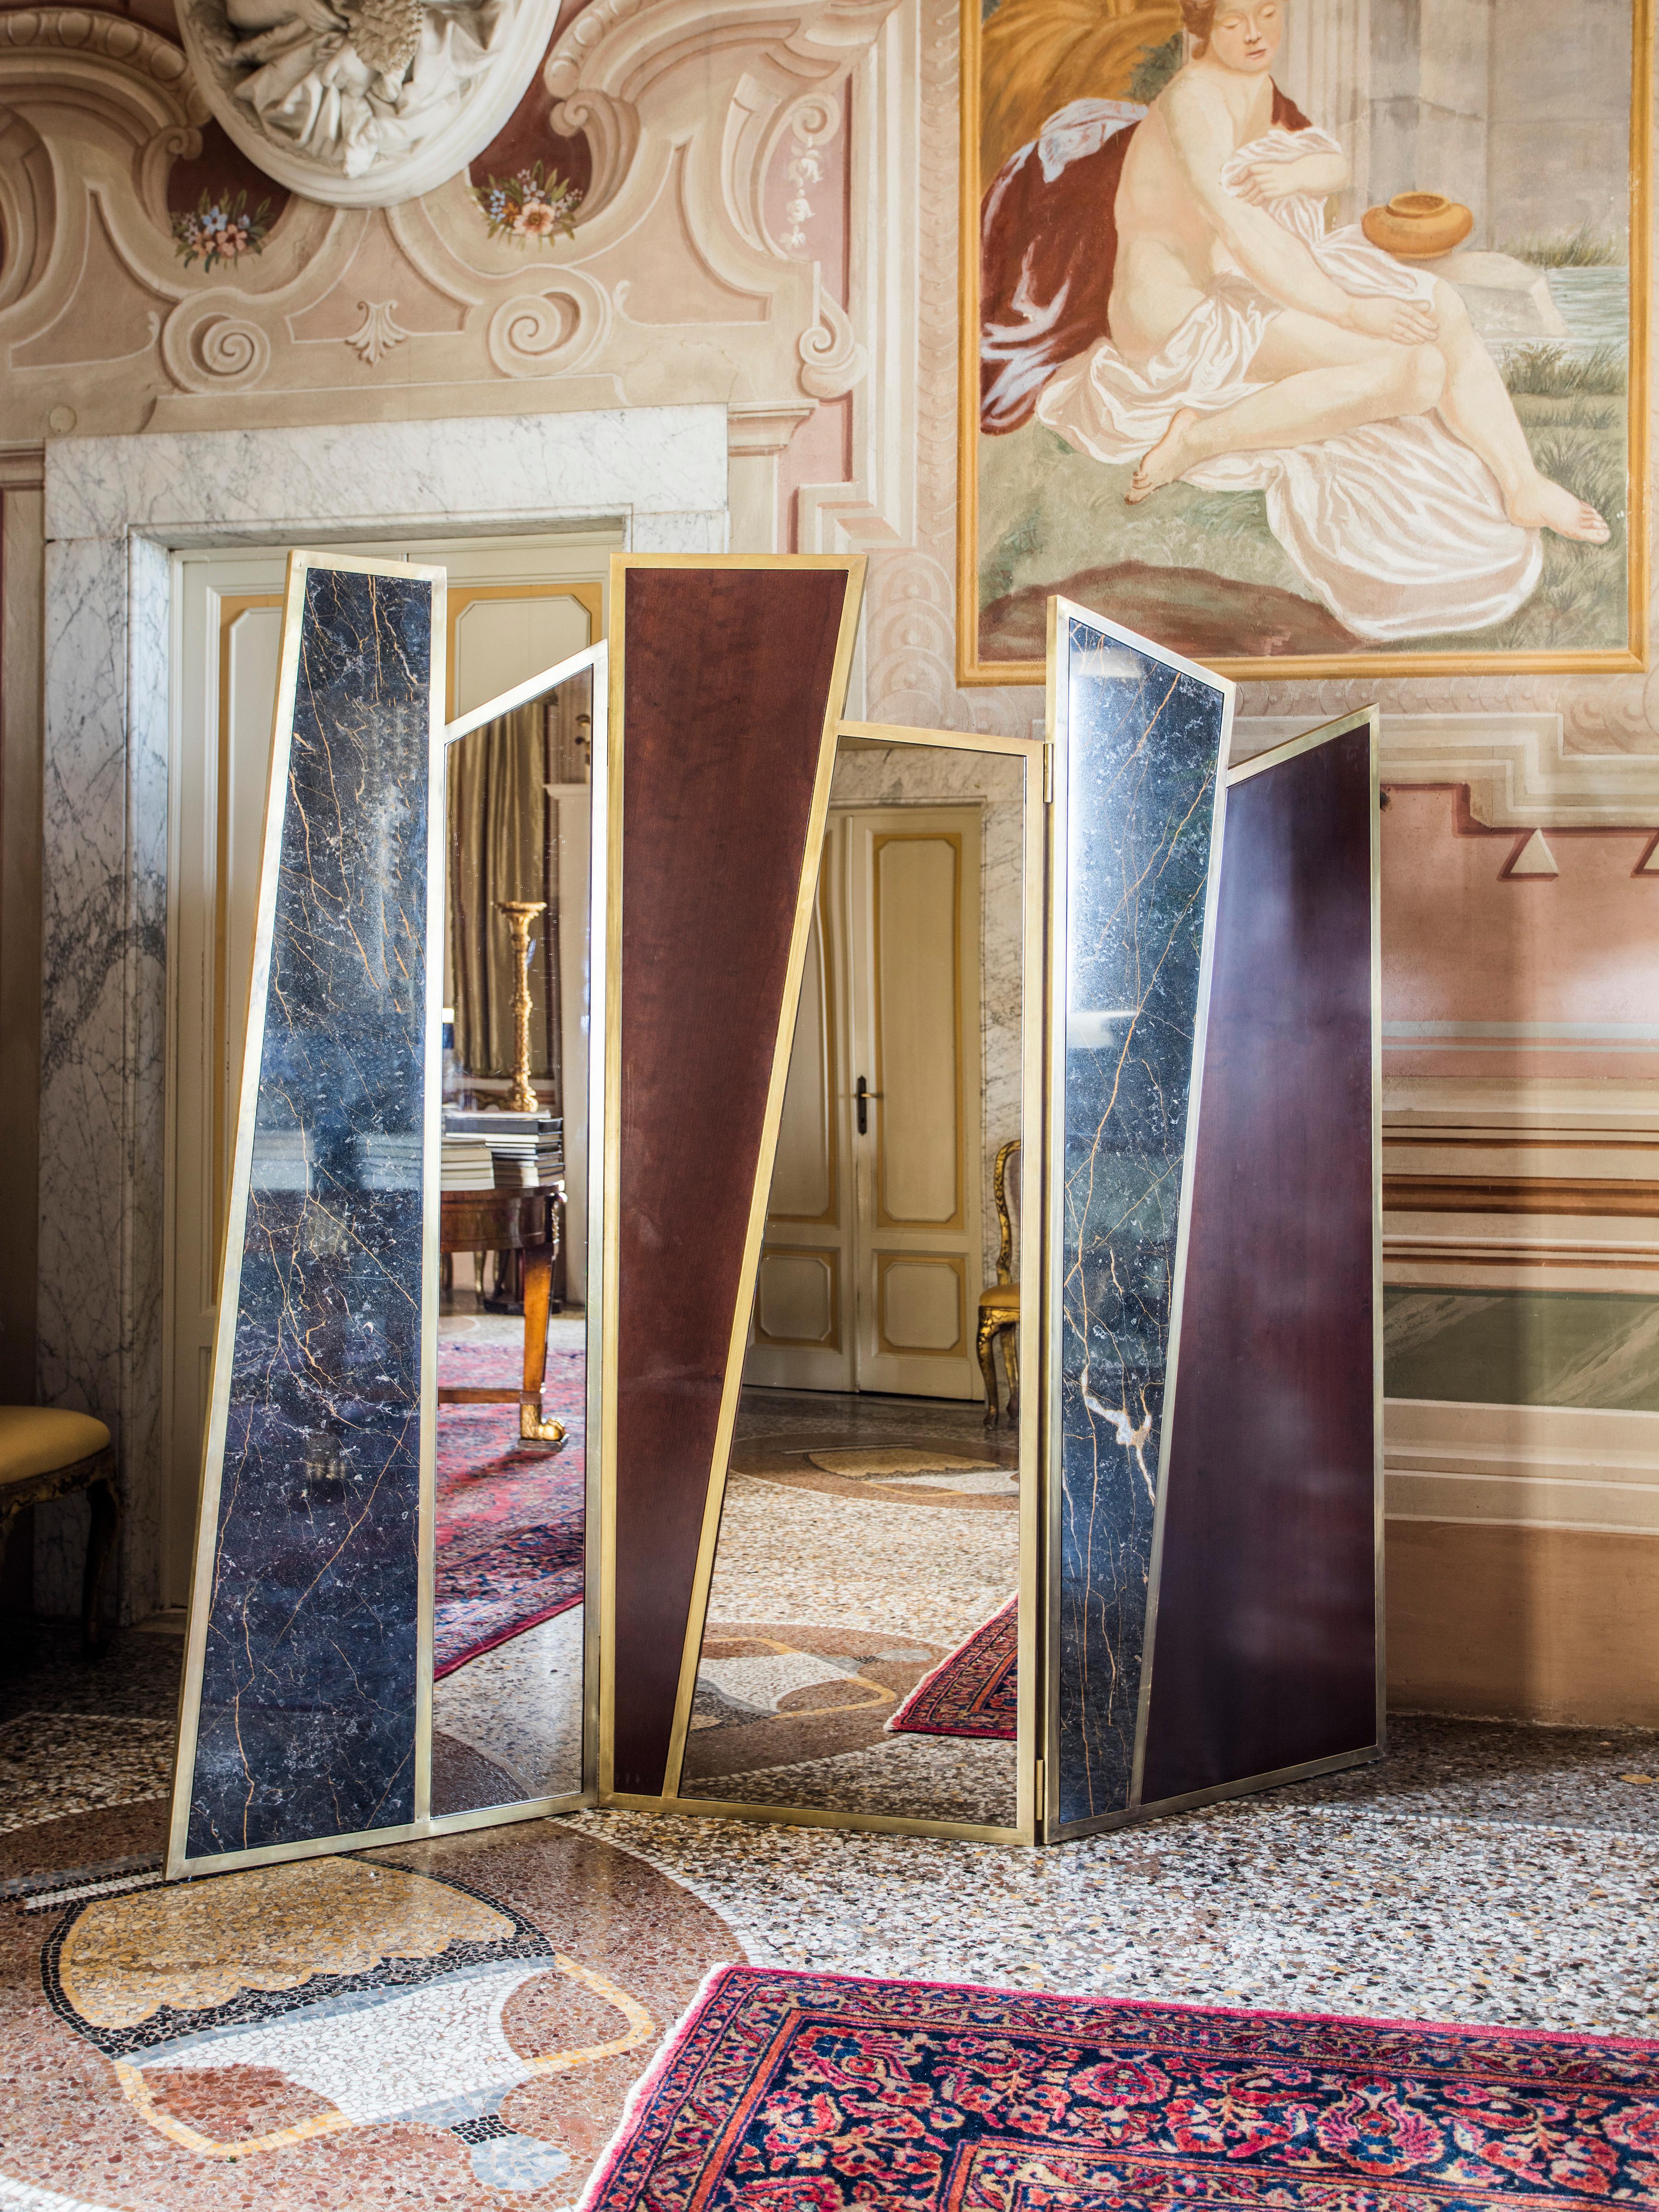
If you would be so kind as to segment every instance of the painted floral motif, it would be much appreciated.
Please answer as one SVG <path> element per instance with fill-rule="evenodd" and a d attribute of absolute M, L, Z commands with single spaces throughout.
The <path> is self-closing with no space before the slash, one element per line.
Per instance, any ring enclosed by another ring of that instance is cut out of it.
<path fill-rule="evenodd" d="M 173 216 L 171 228 L 176 248 L 186 267 L 199 258 L 209 273 L 221 264 L 234 264 L 246 256 L 260 254 L 270 228 L 270 201 L 263 198 L 252 210 L 248 209 L 246 191 L 216 196 L 204 188 L 197 210 Z"/>
<path fill-rule="evenodd" d="M 1659 2168 L 1647 2157 L 1659 2081 L 1659 2045 L 1591 2038 L 1209 2009 L 742 1966 L 720 1970 L 672 2042 L 585 2203 L 590 2212 L 840 2212 L 867 2203 L 900 2212 L 1059 2212 L 1159 2204 L 1209 2212 L 1506 2212 L 1522 2201 L 1550 2212 L 1595 2203 L 1653 2203 Z"/>
<path fill-rule="evenodd" d="M 504 179 L 491 176 L 487 184 L 471 188 L 484 216 L 491 238 L 506 237 L 516 243 L 550 244 L 556 230 L 574 238 L 574 211 L 583 199 L 581 191 L 562 178 L 557 171 L 546 172 L 539 160 L 531 167 L 521 169 Z"/>

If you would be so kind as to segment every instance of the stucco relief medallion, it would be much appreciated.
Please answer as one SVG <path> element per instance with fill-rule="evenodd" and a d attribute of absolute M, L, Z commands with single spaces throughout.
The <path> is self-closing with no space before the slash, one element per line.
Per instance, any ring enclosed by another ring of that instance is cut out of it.
<path fill-rule="evenodd" d="M 521 97 L 548 45 L 558 0 L 187 0 L 180 13 L 185 45 L 200 88 L 224 130 L 265 173 L 308 199 L 341 206 L 381 206 L 418 197 L 459 172 L 495 136 Z"/>

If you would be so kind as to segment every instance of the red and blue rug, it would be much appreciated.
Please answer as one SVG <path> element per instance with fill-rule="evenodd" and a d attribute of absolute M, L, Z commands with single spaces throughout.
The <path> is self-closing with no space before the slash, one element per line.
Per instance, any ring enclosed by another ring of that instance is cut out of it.
<path fill-rule="evenodd" d="M 434 1678 L 439 1678 L 580 1601 L 584 1582 L 585 1356 L 549 1350 L 543 1411 L 565 1424 L 568 1437 L 556 1454 L 540 1447 L 520 1448 L 517 1405 L 439 1406 L 437 1424 Z M 451 1387 L 516 1386 L 522 1376 L 522 1354 L 516 1347 L 447 1342 L 439 1350 L 439 1381 Z"/>
<path fill-rule="evenodd" d="M 1659 2045 L 1525 2032 L 1179 2007 L 746 1966 L 718 1968 L 644 2080 L 582 2200 L 582 2212 L 1485 2212 L 1659 2204 Z"/>
<path fill-rule="evenodd" d="M 1013 1741 L 1017 1735 L 1018 1691 L 1018 1599 L 1012 1598 L 921 1680 L 888 1723 L 890 1731 Z"/>

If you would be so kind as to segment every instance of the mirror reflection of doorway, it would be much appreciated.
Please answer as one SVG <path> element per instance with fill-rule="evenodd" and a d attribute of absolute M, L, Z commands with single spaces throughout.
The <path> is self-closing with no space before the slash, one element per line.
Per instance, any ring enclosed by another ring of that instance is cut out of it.
<path fill-rule="evenodd" d="M 990 1428 L 976 1344 L 980 1292 L 994 1279 L 1000 1240 L 992 1168 L 1024 1126 L 1028 760 L 1008 754 L 843 737 L 839 746 L 708 1597 L 682 1734 L 681 1799 L 1012 1829 L 1018 1813 L 1017 1597 L 1021 1581 L 1022 1442 L 1000 1364 L 996 1426 Z"/>
<path fill-rule="evenodd" d="M 864 806 L 832 806 L 779 1141 L 744 1381 L 754 1384 L 969 1400 L 981 1394 L 973 1328 L 980 1271 L 984 1096 L 981 974 L 981 811 L 977 805 Z"/>

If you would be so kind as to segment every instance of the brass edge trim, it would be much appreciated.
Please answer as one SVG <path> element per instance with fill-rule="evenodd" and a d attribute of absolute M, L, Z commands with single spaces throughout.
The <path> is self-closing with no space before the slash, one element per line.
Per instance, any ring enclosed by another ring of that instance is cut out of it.
<path fill-rule="evenodd" d="M 605 903 L 603 908 L 605 1016 L 602 1051 L 592 1050 L 598 1030 L 590 1027 L 590 1065 L 601 1057 L 604 1111 L 598 1155 L 604 1215 L 599 1394 L 600 1535 L 599 1718 L 596 1783 L 598 1802 L 609 1802 L 614 1784 L 614 1713 L 616 1470 L 618 1400 L 617 1352 L 620 1163 L 620 1081 L 622 994 L 623 805 L 625 755 L 623 690 L 625 665 L 628 556 L 614 552 L 611 559 L 606 741 L 604 748 Z M 594 1124 L 589 1123 L 590 1179 L 595 1171 Z M 596 730 L 593 756 L 596 769 L 601 756 Z"/>
<path fill-rule="evenodd" d="M 1036 1844 L 1046 1814 L 1040 1792 L 1045 1751 L 1040 1729 L 1046 1656 L 1040 1605 L 1044 1582 L 1041 1521 L 1044 1492 L 1042 1357 L 1043 1299 L 1023 1300 L 1018 1330 L 1022 1382 L 1018 1434 L 1020 1480 L 1016 1791 L 1016 1824 L 1022 1844 Z M 1047 886 L 1045 863 L 1048 811 L 1043 801 L 1046 742 L 1029 743 L 1023 779 L 1023 895 L 1019 1273 L 1039 1287 L 1044 1280 L 1045 1217 L 1042 1199 L 1045 1154 L 1043 1118 Z"/>
<path fill-rule="evenodd" d="M 259 1072 L 263 1053 L 263 1029 L 256 1035 L 252 1016 L 268 994 L 281 838 L 271 836 L 274 797 L 286 787 L 297 687 L 305 577 L 310 556 L 290 551 L 284 580 L 284 608 L 262 828 L 260 874 L 230 1188 L 224 1208 L 216 1312 L 195 1537 L 195 1553 L 179 1697 L 179 1721 L 164 1873 L 168 1881 L 181 1878 L 189 1863 L 186 1849 L 198 1733 L 207 1628 L 210 1612 L 231 1376 Z"/>
<path fill-rule="evenodd" d="M 1067 1824 L 1055 1835 L 1054 1841 L 1067 1841 L 1144 1824 L 1148 1821 L 1249 1794 L 1377 1762 L 1384 1755 L 1385 1747 L 1380 1741 L 1373 1745 L 1283 1768 L 1239 1778 L 1181 1796 L 1146 1803 L 1121 1811 Z"/>
<path fill-rule="evenodd" d="M 1013 1845 L 1025 1841 L 1016 1827 L 952 1822 L 909 1816 L 844 1812 L 826 1808 L 748 1804 L 740 1801 L 706 1800 L 670 1796 L 659 1798 L 622 1793 L 609 1801 L 617 1809 L 673 1813 L 699 1817 L 734 1819 L 769 1826 L 793 1826 L 897 1834 Z"/>
<path fill-rule="evenodd" d="M 1629 123 L 1630 190 L 1629 268 L 1629 361 L 1626 402 L 1627 448 L 1626 531 L 1627 599 L 1627 646 L 1637 665 L 1645 669 L 1650 659 L 1650 392 L 1651 172 L 1653 73 L 1651 0 L 1634 0 L 1632 13 L 1631 104 Z"/>
<path fill-rule="evenodd" d="M 929 730 L 907 726 L 894 726 L 864 721 L 843 720 L 838 726 L 837 736 L 860 738 L 892 745 L 919 745 L 999 755 L 1041 755 L 1043 740 L 952 730 Z"/>
<path fill-rule="evenodd" d="M 1364 726 L 1374 717 L 1380 716 L 1380 709 L 1373 705 L 1354 709 L 1273 746 L 1227 769 L 1225 778 L 1229 788 Z"/>
<path fill-rule="evenodd" d="M 1372 1245 L 1371 1274 L 1374 1451 L 1374 1625 L 1376 1736 L 1379 1750 L 1387 1744 L 1384 1378 L 1384 1304 L 1382 1202 L 1382 1025 L 1381 869 L 1380 708 L 1374 703 L 1362 712 L 1369 725 L 1370 1003 L 1371 1113 Z"/>
<path fill-rule="evenodd" d="M 607 1538 L 605 1525 L 605 1381 L 606 1346 L 614 1340 L 609 1331 L 608 1162 L 615 1152 L 607 1116 L 611 1085 L 609 1009 L 611 969 L 609 945 L 609 645 L 603 641 L 593 649 L 591 711 L 588 918 L 589 1031 L 585 1327 L 586 1449 L 585 1476 L 582 1794 L 586 1804 L 597 1801 L 601 1735 L 601 1690 L 605 1666 L 601 1632 Z"/>
<path fill-rule="evenodd" d="M 1216 762 L 1211 839 L 1181 1190 L 1178 1208 L 1152 1542 L 1148 1558 L 1147 1586 L 1131 1779 L 1131 1804 L 1139 1804 L 1141 1798 L 1153 1676 L 1170 1467 L 1175 1429 L 1184 1297 L 1217 935 L 1225 825 L 1227 782 L 1225 763 L 1230 752 L 1236 688 L 1227 683 L 1223 688 L 1221 733 Z"/>
<path fill-rule="evenodd" d="M 447 899 L 447 754 L 444 717 L 447 699 L 447 571 L 440 568 L 433 583 L 430 617 L 429 721 L 427 767 L 426 1041 L 422 1110 L 422 1243 L 418 1479 L 415 1819 L 422 1828 L 429 1820 L 435 1626 L 435 1468 L 437 1401 L 437 1327 L 441 1269 L 443 974 Z"/>
<path fill-rule="evenodd" d="M 585 1789 L 555 1796 L 514 1800 L 497 1805 L 431 1816 L 421 1827 L 421 1838 L 441 1836 L 552 1817 L 587 1808 L 592 1801 Z"/>
<path fill-rule="evenodd" d="M 1046 934 L 1042 995 L 1042 1226 L 1044 1295 L 1036 1301 L 1042 1316 L 1041 1366 L 1033 1394 L 1042 1395 L 1044 1520 L 1042 1547 L 1043 1616 L 1037 1647 L 1044 1656 L 1042 1722 L 1036 1749 L 1042 1766 L 1044 1800 L 1037 1813 L 1044 1841 L 1058 1834 L 1060 1791 L 1060 1663 L 1062 1524 L 1058 1316 L 1062 1290 L 1065 952 L 1068 927 L 1066 856 L 1069 799 L 1069 691 L 1060 681 L 1060 621 L 1059 599 L 1051 594 L 1046 606 L 1045 709 Z"/>
<path fill-rule="evenodd" d="M 763 1119 L 733 1315 L 702 1528 L 690 1595 L 680 1674 L 663 1784 L 665 1800 L 678 1796 L 724 1501 L 744 1358 L 810 932 L 815 909 L 841 715 L 844 707 L 863 596 L 866 556 L 818 556 L 808 565 L 845 574 L 844 597 L 823 725 Z M 724 565 L 740 568 L 803 565 L 789 556 L 728 558 Z M 684 565 L 690 556 L 672 556 Z"/>
<path fill-rule="evenodd" d="M 957 339 L 956 677 L 958 686 L 1010 679 L 981 674 L 979 647 L 979 507 L 981 207 L 982 193 L 980 149 L 982 0 L 961 0 L 959 20 L 959 135 L 957 219 Z M 1052 597 L 1049 645 L 1052 649 Z"/>
<path fill-rule="evenodd" d="M 443 726 L 443 740 L 446 746 L 557 688 L 589 667 L 598 668 L 606 650 L 602 641 L 589 646 L 460 716 L 450 719 Z"/>
<path fill-rule="evenodd" d="M 231 1190 L 227 1204 L 190 1604 L 179 1691 L 179 1720 L 164 1872 L 166 1879 L 327 1853 L 354 1839 L 338 1836 L 193 1859 L 185 1853 L 198 1734 L 203 1671 L 218 1537 L 218 1518 L 258 1091 L 264 1041 L 263 1028 L 254 1030 L 253 1010 L 263 1006 L 269 985 L 281 840 L 271 836 L 274 795 L 286 788 L 297 690 L 305 576 L 312 568 L 425 580 L 440 593 L 447 583 L 447 569 L 431 565 L 290 550 L 284 588 L 284 616 L 262 836 L 261 866 Z M 409 1840 L 422 1832 L 419 1821 L 404 1828 L 362 1832 L 379 1841 Z M 416 1753 L 418 1776 L 420 1732 L 419 1654 L 417 1629 Z"/>
<path fill-rule="evenodd" d="M 168 1879 L 200 1877 L 265 1865 L 286 1864 L 305 1858 L 422 1840 L 430 1830 L 428 1821 L 413 1821 L 398 1826 L 299 1839 L 290 1843 L 181 1860 L 178 1875 Z"/>

